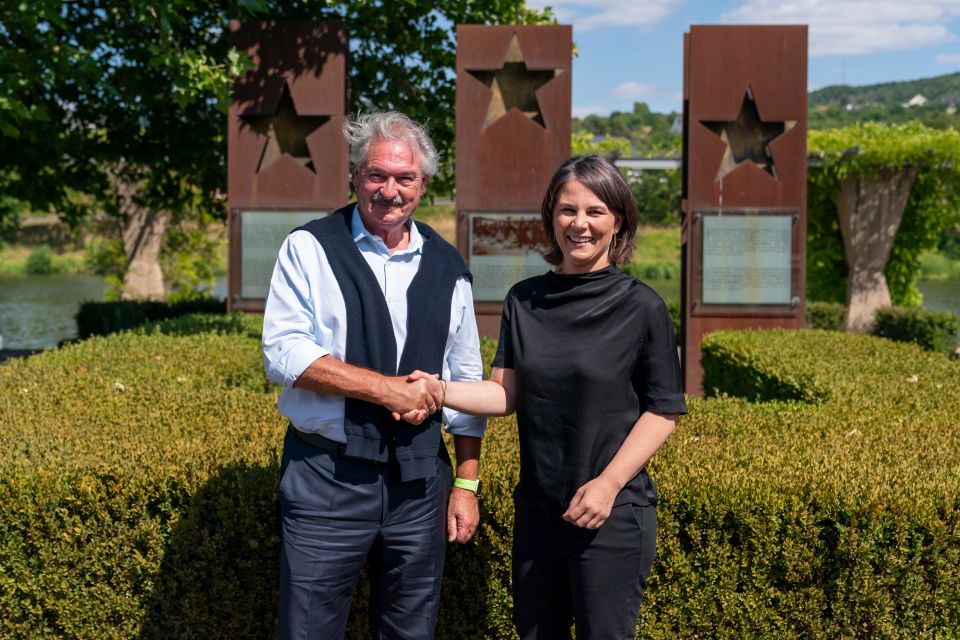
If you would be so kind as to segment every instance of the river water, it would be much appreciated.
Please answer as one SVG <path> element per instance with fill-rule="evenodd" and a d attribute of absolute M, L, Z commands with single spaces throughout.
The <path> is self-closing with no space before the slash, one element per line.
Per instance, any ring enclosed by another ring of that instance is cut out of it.
<path fill-rule="evenodd" d="M 62 340 L 76 337 L 77 331 L 74 317 L 81 302 L 88 300 L 101 300 L 106 287 L 102 280 L 93 276 L 0 276 L 0 335 L 4 349 L 41 349 L 54 347 Z M 924 296 L 924 306 L 931 309 L 952 311 L 960 315 L 960 280 L 944 281 L 921 281 L 918 286 Z M 679 300 L 679 280 L 649 281 L 665 300 Z M 225 281 L 221 279 L 216 284 L 214 295 L 221 298 L 225 296 Z"/>
<path fill-rule="evenodd" d="M 70 276 L 0 276 L 0 336 L 2 349 L 43 349 L 55 347 L 60 341 L 74 338 L 78 335 L 75 317 L 81 302 L 102 300 L 106 287 L 105 283 L 100 277 L 86 275 Z M 214 291 L 215 296 L 225 297 L 225 281 L 218 281 Z"/>

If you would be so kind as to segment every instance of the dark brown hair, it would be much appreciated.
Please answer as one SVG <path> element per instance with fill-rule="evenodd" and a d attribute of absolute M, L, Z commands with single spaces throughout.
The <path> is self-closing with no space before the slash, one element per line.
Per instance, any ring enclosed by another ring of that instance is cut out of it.
<path fill-rule="evenodd" d="M 553 224 L 554 212 L 560 192 L 568 182 L 577 181 L 594 193 L 620 220 L 620 228 L 611 241 L 609 255 L 612 264 L 625 264 L 631 260 L 638 217 L 635 200 L 621 173 L 611 161 L 604 157 L 592 154 L 572 157 L 561 165 L 552 177 L 541 206 L 541 214 L 545 232 L 550 249 L 544 258 L 549 264 L 558 265 L 562 263 L 563 255 L 554 235 Z"/>

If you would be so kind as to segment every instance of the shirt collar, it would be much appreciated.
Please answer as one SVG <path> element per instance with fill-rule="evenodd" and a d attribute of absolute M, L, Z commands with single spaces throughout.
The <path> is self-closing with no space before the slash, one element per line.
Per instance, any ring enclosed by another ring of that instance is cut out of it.
<path fill-rule="evenodd" d="M 351 220 L 351 230 L 354 240 L 357 244 L 365 243 L 381 252 L 389 254 L 385 244 L 380 237 L 368 231 L 363 223 L 359 212 L 358 205 L 355 204 Z M 412 218 L 407 222 L 409 230 L 409 239 L 407 247 L 390 255 L 401 255 L 411 253 L 422 252 L 423 238 Z"/>

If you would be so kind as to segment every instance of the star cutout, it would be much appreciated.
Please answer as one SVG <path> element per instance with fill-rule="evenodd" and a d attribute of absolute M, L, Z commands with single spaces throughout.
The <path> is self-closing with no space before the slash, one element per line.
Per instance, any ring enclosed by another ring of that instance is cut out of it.
<path fill-rule="evenodd" d="M 315 173 L 309 149 L 306 143 L 306 137 L 329 120 L 331 116 L 299 116 L 289 91 L 288 85 L 284 83 L 283 92 L 274 115 L 240 116 L 252 129 L 265 138 L 265 142 L 257 168 L 257 174 L 263 171 L 285 154 Z"/>
<path fill-rule="evenodd" d="M 527 68 L 516 33 L 514 34 L 507 51 L 504 63 L 501 69 L 465 70 L 489 88 L 492 94 L 483 126 L 488 127 L 512 109 L 517 109 L 527 117 L 538 123 L 541 127 L 545 126 L 536 92 L 541 87 L 563 72 L 563 69 L 531 70 Z"/>
<path fill-rule="evenodd" d="M 715 179 L 719 181 L 742 163 L 750 161 L 779 181 L 779 177 L 775 163 L 769 149 L 769 144 L 778 137 L 793 128 L 797 121 L 761 121 L 753 95 L 752 88 L 748 86 L 737 118 L 733 121 L 699 121 L 719 137 L 727 145 Z"/>

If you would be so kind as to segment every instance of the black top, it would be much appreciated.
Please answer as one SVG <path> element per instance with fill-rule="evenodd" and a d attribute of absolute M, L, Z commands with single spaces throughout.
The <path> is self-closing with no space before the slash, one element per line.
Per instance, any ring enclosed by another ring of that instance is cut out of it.
<path fill-rule="evenodd" d="M 678 355 L 672 323 L 664 301 L 650 288 L 612 265 L 596 272 L 567 275 L 551 272 L 519 282 L 509 292 L 504 303 L 499 346 L 492 366 L 515 370 L 517 419 L 519 428 L 521 465 L 519 490 L 528 496 L 544 499 L 564 509 L 578 488 L 600 474 L 611 460 L 643 412 L 686 414 Z M 657 492 L 645 468 L 621 492 L 614 503 L 655 504 Z"/>

